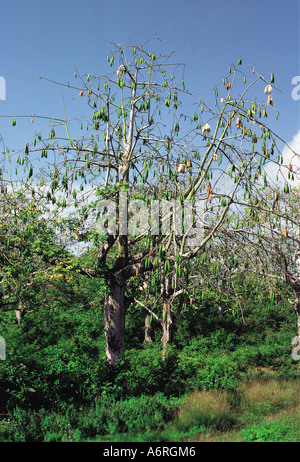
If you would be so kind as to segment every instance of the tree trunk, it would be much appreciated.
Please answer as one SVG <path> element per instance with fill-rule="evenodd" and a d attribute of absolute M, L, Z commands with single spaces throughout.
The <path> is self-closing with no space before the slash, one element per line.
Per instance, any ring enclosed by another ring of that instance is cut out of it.
<path fill-rule="evenodd" d="M 163 304 L 163 308 L 162 329 L 162 335 L 161 339 L 162 343 L 162 356 L 163 360 L 165 360 L 167 355 L 167 348 L 168 344 L 172 343 L 174 338 L 174 321 L 175 321 L 173 312 L 172 311 L 170 302 L 166 299 Z"/>
<path fill-rule="evenodd" d="M 151 314 L 146 314 L 145 319 L 145 340 L 144 338 L 145 343 L 152 343 L 154 339 L 155 326 L 154 325 L 152 321 L 151 323 Z"/>
<path fill-rule="evenodd" d="M 297 318 L 297 331 L 298 341 L 300 344 L 300 301 L 298 300 L 297 299 L 298 303 L 295 305 L 295 309 Z"/>
<path fill-rule="evenodd" d="M 290 301 L 294 307 L 296 315 L 297 323 L 297 335 L 299 345 L 300 343 L 300 292 L 299 287 L 296 293 L 297 295 L 295 301 L 293 302 Z"/>
<path fill-rule="evenodd" d="M 297 324 L 297 334 L 299 344 L 300 342 L 300 250 L 297 250 L 294 258 L 296 265 L 297 269 L 298 277 L 296 281 L 293 281 L 293 287 L 296 297 L 294 304 L 295 312 L 296 312 Z"/>
<path fill-rule="evenodd" d="M 108 284 L 110 288 L 110 293 L 105 297 L 104 308 L 104 325 L 106 345 L 106 361 L 110 364 L 114 365 L 117 359 L 124 355 L 125 347 L 125 282 L 121 278 L 121 282 L 114 274 L 110 274 L 108 281 Z"/>

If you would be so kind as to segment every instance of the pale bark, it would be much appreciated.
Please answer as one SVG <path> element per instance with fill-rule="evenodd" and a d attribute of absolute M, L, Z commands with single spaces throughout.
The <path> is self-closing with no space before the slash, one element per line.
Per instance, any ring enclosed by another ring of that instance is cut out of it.
<path fill-rule="evenodd" d="M 161 339 L 162 345 L 162 357 L 164 361 L 167 354 L 167 345 L 173 342 L 174 336 L 174 315 L 172 309 L 171 297 L 170 282 L 168 276 L 162 276 L 161 283 L 161 295 L 163 302 L 162 325 L 162 335 Z"/>
<path fill-rule="evenodd" d="M 105 297 L 104 308 L 104 326 L 106 345 L 106 361 L 111 364 L 115 364 L 117 359 L 124 355 L 125 347 L 125 284 L 123 280 L 118 280 L 113 273 L 108 279 L 108 284 L 110 288 L 110 293 Z"/>
<path fill-rule="evenodd" d="M 295 301 L 293 302 L 290 301 L 294 307 L 296 315 L 297 323 L 297 335 L 299 343 L 300 343 L 300 250 L 297 250 L 295 254 L 294 260 L 296 265 L 298 278 L 293 278 L 289 273 L 288 276 L 288 281 L 292 287 L 294 291 L 295 295 Z"/>
<path fill-rule="evenodd" d="M 174 329 L 175 325 L 174 324 L 175 318 L 172 309 L 172 307 L 169 300 L 165 300 L 163 304 L 163 312 L 162 331 L 162 335 L 161 339 L 162 343 L 162 356 L 163 360 L 165 360 L 167 355 L 167 346 L 173 342 L 174 336 Z"/>

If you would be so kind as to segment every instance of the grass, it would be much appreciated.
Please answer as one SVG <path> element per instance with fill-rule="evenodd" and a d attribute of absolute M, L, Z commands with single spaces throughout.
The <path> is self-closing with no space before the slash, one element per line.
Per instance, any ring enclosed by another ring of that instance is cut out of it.
<path fill-rule="evenodd" d="M 252 381 L 249 383 L 243 385 L 241 391 L 241 407 L 245 412 L 252 413 L 256 415 L 264 415 L 268 413 L 273 413 L 283 408 L 296 406 L 299 402 L 299 384 L 295 381 L 279 380 L 273 379 L 261 381 Z"/>
<path fill-rule="evenodd" d="M 300 442 L 300 426 L 299 415 L 300 409 L 298 389 L 298 382 L 293 380 L 282 380 L 272 378 L 263 380 L 258 379 L 243 383 L 234 395 L 225 391 L 210 390 L 206 391 L 195 391 L 187 396 L 178 406 L 176 416 L 160 430 L 141 433 L 129 433 L 105 436 L 95 439 L 99 441 L 112 442 L 116 441 L 127 442 L 273 442 Z"/>
<path fill-rule="evenodd" d="M 273 378 L 266 380 L 252 380 L 251 382 L 243 383 L 239 392 L 240 396 L 239 403 L 232 410 L 233 427 L 229 431 L 223 426 L 221 431 L 212 427 L 205 427 L 202 432 L 189 437 L 186 441 L 209 442 L 300 442 L 300 414 L 299 385 L 297 381 L 278 380 Z M 215 404 L 219 412 L 224 409 L 224 403 L 219 407 L 216 400 Z"/>
<path fill-rule="evenodd" d="M 232 415 L 230 403 L 227 394 L 224 392 L 210 391 L 197 391 L 188 396 L 188 397 L 184 404 L 179 409 L 176 420 L 174 423 L 178 430 L 185 431 L 194 426 L 195 427 L 216 428 L 214 429 L 223 428 L 221 429 L 229 428 L 233 425 L 234 419 Z"/>
<path fill-rule="evenodd" d="M 78 410 L 71 408 L 64 414 L 45 411 L 37 413 L 18 409 L 9 417 L 4 414 L 0 420 L 0 441 L 88 441 L 111 442 L 300 442 L 300 406 L 297 380 L 284 380 L 272 378 L 257 379 L 242 383 L 236 390 L 196 390 L 178 399 L 169 401 L 162 393 L 150 397 L 144 396 L 122 400 L 105 399 L 95 407 Z"/>

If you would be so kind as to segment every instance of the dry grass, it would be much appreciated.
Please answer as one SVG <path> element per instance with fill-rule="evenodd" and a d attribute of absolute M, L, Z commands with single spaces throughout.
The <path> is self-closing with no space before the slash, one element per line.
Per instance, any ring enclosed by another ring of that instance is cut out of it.
<path fill-rule="evenodd" d="M 286 438 L 287 427 L 291 429 L 287 437 L 297 439 L 297 430 L 299 423 L 299 387 L 297 381 L 286 381 L 273 378 L 262 380 L 256 379 L 241 385 L 239 394 L 240 398 L 232 408 L 232 396 L 223 391 L 194 391 L 180 407 L 176 419 L 173 423 L 176 430 L 181 433 L 185 441 L 196 442 L 244 442 L 247 438 L 252 437 L 253 429 L 257 428 L 257 437 L 269 440 L 268 432 L 275 432 L 274 438 Z M 246 430 L 250 429 L 249 436 Z"/>
<path fill-rule="evenodd" d="M 217 428 L 227 429 L 231 427 L 233 423 L 233 421 L 230 404 L 226 393 L 224 391 L 223 393 L 214 391 L 196 391 L 190 395 L 183 405 L 180 408 L 177 417 L 176 425 L 178 429 L 183 430 L 183 431 L 196 426 L 198 427 L 202 425 L 208 428 L 212 428 L 219 429 Z"/>
<path fill-rule="evenodd" d="M 261 413 L 276 412 L 283 407 L 296 406 L 299 404 L 299 387 L 297 382 L 285 381 L 279 381 L 275 379 L 269 379 L 264 381 L 260 381 L 256 380 L 243 385 L 241 391 L 241 410 L 249 412 L 257 412 Z"/>

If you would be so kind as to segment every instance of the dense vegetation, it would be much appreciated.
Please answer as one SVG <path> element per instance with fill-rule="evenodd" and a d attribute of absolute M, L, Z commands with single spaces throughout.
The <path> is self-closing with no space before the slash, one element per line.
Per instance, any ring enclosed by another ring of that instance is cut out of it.
<path fill-rule="evenodd" d="M 48 303 L 38 300 L 39 308 L 27 313 L 18 325 L 13 311 L 3 311 L 1 317 L 1 335 L 6 339 L 7 359 L 1 362 L 0 391 L 1 414 L 0 435 L 1 441 L 195 441 L 219 439 L 245 441 L 299 441 L 298 367 L 291 355 L 291 339 L 294 333 L 295 315 L 285 302 L 273 303 L 267 295 L 242 299 L 244 323 L 240 313 L 221 316 L 218 309 L 219 299 L 211 291 L 207 299 L 194 293 L 194 302 L 199 309 L 187 311 L 177 324 L 174 343 L 169 346 L 168 357 L 162 360 L 161 331 L 157 329 L 154 343 L 144 343 L 144 309 L 128 299 L 126 326 L 126 354 L 114 367 L 105 361 L 105 342 L 103 328 L 103 297 L 106 289 L 103 279 L 88 278 L 74 270 L 71 279 L 60 278 L 48 288 Z M 80 265 L 89 260 L 92 249 L 79 261 Z"/>

